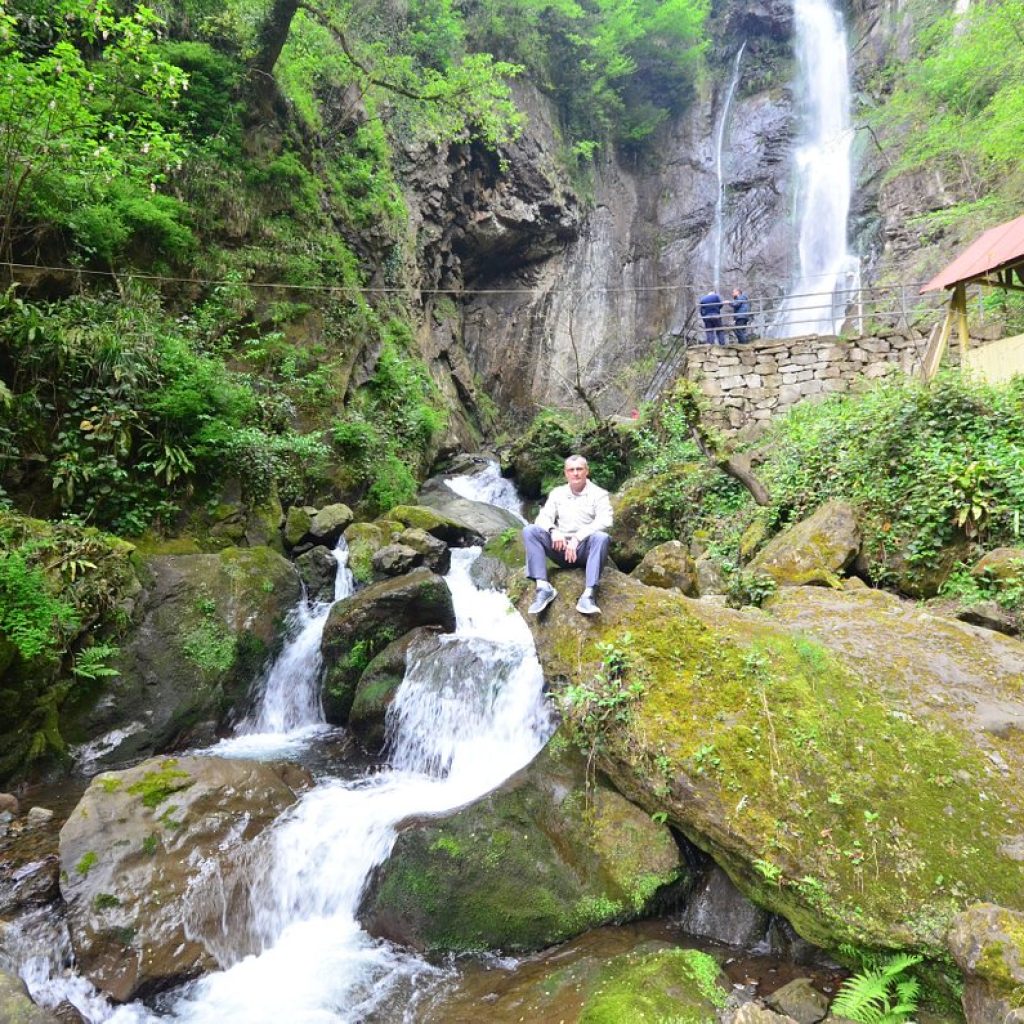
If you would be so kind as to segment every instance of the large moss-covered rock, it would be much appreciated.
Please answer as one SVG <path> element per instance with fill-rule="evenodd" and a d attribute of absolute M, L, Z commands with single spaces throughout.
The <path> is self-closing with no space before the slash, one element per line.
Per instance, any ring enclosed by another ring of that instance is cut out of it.
<path fill-rule="evenodd" d="M 382 548 L 390 542 L 390 533 L 376 523 L 361 522 L 350 525 L 346 530 L 344 535 L 348 548 L 348 565 L 357 583 L 367 584 L 374 581 L 373 556 Z"/>
<path fill-rule="evenodd" d="M 789 528 L 768 542 L 751 563 L 752 570 L 771 576 L 781 585 L 799 585 L 823 570 L 828 573 L 840 573 L 854 561 L 861 547 L 862 535 L 855 511 L 848 503 L 833 501 L 822 505 L 811 516 Z"/>
<path fill-rule="evenodd" d="M 345 530 L 352 522 L 354 518 L 352 510 L 346 505 L 342 503 L 334 503 L 319 509 L 311 518 L 308 533 L 309 539 L 315 544 L 333 548 Z"/>
<path fill-rule="evenodd" d="M 450 549 L 446 543 L 434 537 L 423 530 L 415 528 L 409 528 L 401 532 L 397 539 L 397 543 L 411 548 L 422 556 L 422 564 L 432 571 L 440 575 L 445 575 L 449 570 L 451 562 L 451 556 Z"/>
<path fill-rule="evenodd" d="M 684 875 L 681 854 L 669 831 L 600 781 L 588 790 L 585 759 L 560 738 L 529 765 L 493 793 L 448 816 L 408 828 L 399 836 L 391 857 L 379 871 L 362 915 L 371 932 L 425 950 L 536 950 L 602 923 L 634 917 L 644 912 L 659 889 Z"/>
<path fill-rule="evenodd" d="M 981 904 L 970 907 L 955 919 L 950 929 L 948 940 L 951 953 L 965 976 L 963 1007 L 969 1024 L 990 1024 L 994 1022 L 1020 1022 L 1024 1017 L 1024 914 L 990 904 Z"/>
<path fill-rule="evenodd" d="M 305 587 L 308 601 L 326 601 L 333 597 L 338 568 L 338 564 L 333 555 L 326 547 L 315 546 L 295 559 L 295 565 Z"/>
<path fill-rule="evenodd" d="M 247 893 L 260 835 L 311 780 L 306 772 L 294 767 L 206 757 L 152 759 L 124 772 L 97 775 L 60 832 L 61 888 L 78 969 L 116 1002 L 142 997 L 218 966 L 212 951 L 223 938 L 225 922 L 237 952 L 244 952 L 250 923 Z"/>
<path fill-rule="evenodd" d="M 451 546 L 465 547 L 484 544 L 485 537 L 478 529 L 464 521 L 424 506 L 402 505 L 391 509 L 388 513 L 388 518 L 401 523 L 406 527 L 420 529 Z"/>
<path fill-rule="evenodd" d="M 523 969 L 509 971 L 491 970 L 463 979 L 457 991 L 439 997 L 424 1013 L 425 1024 L 478 1024 L 482 1019 L 571 1024 L 665 1024 L 712 1024 L 719 1019 L 718 1011 L 727 1001 L 728 983 L 713 958 L 697 950 L 680 948 L 663 941 L 644 939 L 627 928 L 595 930 L 550 952 L 532 957 Z M 486 1017 L 481 1017 L 481 1006 L 487 1006 Z"/>
<path fill-rule="evenodd" d="M 469 499 L 458 495 L 447 486 L 442 479 L 436 478 L 425 483 L 418 496 L 419 504 L 433 509 L 450 519 L 466 524 L 485 539 L 496 536 L 508 529 L 523 525 L 514 514 L 493 504 Z"/>
<path fill-rule="evenodd" d="M 405 575 L 371 585 L 347 600 L 334 605 L 325 625 L 321 646 L 325 670 L 322 700 L 327 721 L 344 725 L 352 705 L 358 680 L 372 658 L 390 643 L 419 626 L 433 625 L 449 632 L 455 628 L 454 610 L 450 591 L 442 578 L 424 568 L 418 568 Z"/>
<path fill-rule="evenodd" d="M 145 587 L 138 601 L 136 622 L 113 665 L 120 674 L 100 689 L 80 686 L 62 712 L 62 729 L 71 743 L 90 744 L 90 753 L 101 765 L 112 765 L 210 737 L 230 712 L 244 700 L 250 682 L 282 641 L 287 613 L 299 599 L 301 589 L 295 569 L 285 558 L 267 547 L 231 548 L 212 554 L 160 555 L 141 559 L 140 571 Z"/>
<path fill-rule="evenodd" d="M 1024 577 L 1024 549 L 1009 547 L 1001 547 L 986 553 L 972 568 L 971 572 L 974 577 L 986 578 L 1003 582 Z"/>
<path fill-rule="evenodd" d="M 761 611 L 733 611 L 644 586 L 611 572 L 601 588 L 602 616 L 584 619 L 563 601 L 530 621 L 546 677 L 581 684 L 591 680 L 613 644 L 629 653 L 623 686 L 637 680 L 645 690 L 623 721 L 610 723 L 598 760 L 619 790 L 652 813 L 660 813 L 717 861 L 749 898 L 787 917 L 805 938 L 833 950 L 841 942 L 941 951 L 947 924 L 967 903 L 985 900 L 1024 910 L 1024 746 L 1020 741 L 1024 712 L 1024 645 L 1009 638 L 936 616 L 880 592 L 785 588 Z"/>

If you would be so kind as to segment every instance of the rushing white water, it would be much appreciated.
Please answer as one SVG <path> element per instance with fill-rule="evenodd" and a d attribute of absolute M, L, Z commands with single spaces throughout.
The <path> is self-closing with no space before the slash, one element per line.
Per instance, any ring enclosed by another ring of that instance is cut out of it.
<path fill-rule="evenodd" d="M 500 468 L 497 462 L 488 462 L 485 468 L 476 473 L 451 477 L 445 481 L 447 486 L 458 495 L 462 497 L 491 504 L 510 512 L 523 522 L 527 522 L 522 514 L 522 502 L 512 481 L 501 476 Z"/>
<path fill-rule="evenodd" d="M 796 154 L 799 277 L 781 305 L 772 333 L 778 336 L 838 333 L 849 305 L 856 300 L 860 282 L 859 258 L 848 251 L 847 224 L 852 190 L 850 102 L 847 40 L 842 19 L 827 0 L 795 0 L 796 43 L 804 121 Z"/>
<path fill-rule="evenodd" d="M 716 290 L 721 290 L 721 264 L 725 189 L 724 182 L 724 161 L 723 157 L 728 118 L 734 95 L 740 79 L 740 63 L 746 44 L 745 40 L 737 52 L 733 65 L 732 76 L 726 92 L 715 136 L 715 160 L 717 183 L 717 192 L 712 231 L 712 281 Z"/>
<path fill-rule="evenodd" d="M 318 687 L 322 664 L 320 648 L 324 628 L 332 606 L 354 592 L 354 580 L 348 565 L 348 546 L 342 536 L 332 553 L 337 565 L 332 601 L 302 602 L 291 612 L 289 636 L 281 652 L 257 684 L 255 706 L 252 714 L 239 725 L 235 736 L 218 744 L 210 752 L 221 756 L 262 758 L 288 756 L 299 752 L 311 739 L 325 728 Z"/>
<path fill-rule="evenodd" d="M 363 887 L 371 870 L 390 854 L 398 823 L 409 816 L 454 809 L 486 793 L 532 759 L 552 732 L 553 723 L 543 695 L 543 677 L 528 627 L 502 594 L 475 588 L 469 570 L 480 549 L 455 550 L 447 580 L 456 612 L 456 632 L 411 649 L 408 671 L 388 714 L 389 767 L 351 783 L 328 779 L 309 792 L 249 851 L 247 886 L 248 921 L 238 935 L 201 936 L 224 968 L 161 999 L 155 1008 L 136 1003 L 114 1009 L 90 991 L 75 1001 L 90 1024 L 354 1024 L 365 1021 L 415 1021 L 418 1000 L 448 973 L 391 943 L 372 939 L 355 919 Z M 268 677 L 263 700 L 252 727 L 302 728 L 311 704 L 297 700 L 303 711 L 268 712 L 277 665 Z M 68 992 L 68 984 L 41 979 L 32 988 L 35 997 L 50 1005 Z M 317 657 L 297 660 L 311 679 L 320 671 Z"/>

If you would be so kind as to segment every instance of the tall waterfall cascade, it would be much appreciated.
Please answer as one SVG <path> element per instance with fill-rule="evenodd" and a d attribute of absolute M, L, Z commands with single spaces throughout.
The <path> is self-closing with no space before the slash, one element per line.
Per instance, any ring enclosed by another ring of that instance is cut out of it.
<path fill-rule="evenodd" d="M 724 171 L 724 151 L 728 120 L 734 95 L 740 79 L 740 68 L 742 56 L 746 45 L 745 40 L 737 52 L 733 62 L 732 74 L 725 96 L 715 134 L 715 160 L 717 187 L 716 200 L 711 237 L 712 259 L 712 275 L 711 279 L 716 290 L 721 290 L 721 266 L 725 196 Z"/>
<path fill-rule="evenodd" d="M 771 333 L 781 337 L 808 334 L 832 334 L 840 331 L 849 306 L 857 300 L 860 284 L 860 261 L 848 249 L 847 226 L 852 190 L 851 156 L 853 135 L 850 119 L 850 83 L 847 41 L 842 17 L 827 0 L 794 0 L 799 100 L 803 110 L 803 122 L 795 155 L 799 274 L 778 311 Z"/>
<path fill-rule="evenodd" d="M 454 550 L 447 581 L 456 613 L 456 632 L 410 648 L 406 675 L 387 714 L 388 764 L 352 779 L 324 778 L 246 851 L 246 935 L 200 936 L 223 969 L 161 997 L 154 1007 L 137 1003 L 114 1008 L 80 978 L 56 978 L 35 966 L 29 981 L 34 998 L 48 1006 L 70 998 L 90 1024 L 228 1024 L 353 1024 L 357 1022 L 415 1020 L 418 1002 L 451 972 L 388 942 L 371 938 L 361 927 L 356 916 L 365 883 L 374 867 L 389 857 L 399 823 L 410 816 L 456 809 L 490 791 L 537 755 L 555 726 L 543 693 L 543 675 L 528 627 L 501 592 L 477 589 L 469 574 L 479 548 Z M 265 742 L 286 750 L 290 739 L 322 725 L 316 690 L 320 672 L 319 641 L 331 602 L 297 610 L 293 637 L 259 685 L 259 704 L 235 739 L 209 753 L 247 756 Z M 459 482 L 470 498 L 495 482 L 485 473 L 476 484 Z M 335 554 L 344 571 L 344 549 Z"/>

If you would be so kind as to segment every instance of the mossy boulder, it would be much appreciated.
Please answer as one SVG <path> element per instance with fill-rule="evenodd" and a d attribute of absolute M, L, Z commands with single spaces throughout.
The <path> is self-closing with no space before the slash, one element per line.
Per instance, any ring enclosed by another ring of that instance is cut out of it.
<path fill-rule="evenodd" d="M 391 509 L 388 513 L 388 518 L 401 523 L 404 527 L 420 529 L 451 546 L 461 547 L 480 545 L 484 543 L 485 537 L 478 529 L 463 521 L 424 506 L 402 505 Z"/>
<path fill-rule="evenodd" d="M 297 547 L 306 541 L 312 523 L 313 515 L 312 510 L 306 507 L 292 506 L 288 509 L 285 519 L 283 530 L 283 537 L 286 547 L 290 549 Z"/>
<path fill-rule="evenodd" d="M 440 575 L 446 574 L 450 568 L 451 558 L 450 549 L 446 543 L 434 537 L 422 529 L 410 528 L 400 532 L 396 542 L 412 549 L 422 556 L 420 564 Z"/>
<path fill-rule="evenodd" d="M 434 479 L 426 483 L 418 495 L 420 505 L 428 507 L 451 519 L 465 524 L 473 529 L 485 539 L 495 536 L 512 527 L 521 526 L 521 521 L 512 513 L 495 505 L 482 501 L 477 501 L 460 496 L 445 485 L 442 479 Z"/>
<path fill-rule="evenodd" d="M 660 543 L 674 538 L 680 533 L 686 509 L 679 507 L 679 494 L 698 467 L 688 464 L 682 464 L 668 472 L 628 481 L 611 499 L 614 512 L 614 522 L 611 531 L 611 555 L 617 566 L 626 571 L 633 570 L 647 552 Z"/>
<path fill-rule="evenodd" d="M 687 549 L 680 541 L 674 540 L 662 543 L 646 553 L 631 575 L 645 585 L 678 590 L 688 596 L 696 596 L 697 588 L 697 580 L 694 562 Z"/>
<path fill-rule="evenodd" d="M 347 528 L 344 535 L 348 548 L 348 565 L 357 583 L 368 584 L 376 578 L 373 566 L 373 558 L 377 551 L 390 542 L 390 533 L 375 523 L 362 522 L 354 523 Z"/>
<path fill-rule="evenodd" d="M 583 620 L 568 602 L 556 601 L 544 616 L 529 619 L 547 679 L 589 685 L 611 649 L 628 651 L 622 686 L 637 680 L 644 692 L 623 721 L 609 722 L 597 760 L 619 790 L 650 813 L 659 813 L 714 859 L 749 899 L 788 918 L 803 937 L 830 950 L 841 944 L 916 948 L 930 956 L 943 954 L 945 927 L 965 905 L 983 900 L 1024 911 L 1024 745 L 1020 741 L 1024 712 L 1024 644 L 926 611 L 878 591 L 785 588 L 761 611 L 736 611 L 656 590 L 613 571 L 601 585 L 601 616 Z"/>
<path fill-rule="evenodd" d="M 353 522 L 354 516 L 350 507 L 342 503 L 334 503 L 321 508 L 312 516 L 308 530 L 309 539 L 315 544 L 333 548 L 347 527 Z"/>
<path fill-rule="evenodd" d="M 822 570 L 832 574 L 840 573 L 853 563 L 861 547 L 862 535 L 855 510 L 848 503 L 833 501 L 820 506 L 811 516 L 789 528 L 768 542 L 750 563 L 750 570 L 771 576 L 780 585 L 803 585 L 813 575 L 816 579 Z"/>
<path fill-rule="evenodd" d="M 326 547 L 316 546 L 295 558 L 295 565 L 305 587 L 307 598 L 311 601 L 325 601 L 333 598 L 338 565 L 332 553 Z"/>
<path fill-rule="evenodd" d="M 415 629 L 389 644 L 371 660 L 359 678 L 348 720 L 348 728 L 359 740 L 364 749 L 373 754 L 379 754 L 384 747 L 387 710 L 405 676 L 409 649 L 414 645 L 427 643 L 441 631 L 438 626 L 428 626 Z"/>
<path fill-rule="evenodd" d="M 216 553 L 150 556 L 140 560 L 139 571 L 144 587 L 137 602 L 136 621 L 113 664 L 120 674 L 99 687 L 79 687 L 61 711 L 61 728 L 70 743 L 88 744 L 99 765 L 110 766 L 212 737 L 231 712 L 244 702 L 250 683 L 268 658 L 279 649 L 285 632 L 287 613 L 300 599 L 300 582 L 294 567 L 283 556 L 266 547 L 244 548 L 230 547 Z"/>
<path fill-rule="evenodd" d="M 985 1024 L 1022 1020 L 1021 1009 L 1024 1005 L 1024 914 L 990 904 L 980 904 L 968 908 L 953 921 L 948 938 L 951 953 L 965 976 L 963 1004 L 968 1024 Z"/>
<path fill-rule="evenodd" d="M 1004 582 L 1024 578 L 1024 549 L 1009 547 L 1000 547 L 985 554 L 971 569 L 971 574 L 976 577 Z"/>
<path fill-rule="evenodd" d="M 585 758 L 560 738 L 495 792 L 456 812 L 409 827 L 400 834 L 390 859 L 379 869 L 361 915 L 372 933 L 427 951 L 538 950 L 602 923 L 630 919 L 646 912 L 659 890 L 685 876 L 681 853 L 668 829 L 656 822 L 600 780 L 588 788 Z"/>
<path fill-rule="evenodd" d="M 571 425 L 554 415 L 546 414 L 537 417 L 526 432 L 512 444 L 502 457 L 502 470 L 515 478 L 519 491 L 527 498 L 537 499 L 545 495 L 554 487 L 564 483 L 564 460 L 575 451 L 576 443 L 575 431 Z"/>
<path fill-rule="evenodd" d="M 443 579 L 425 568 L 418 568 L 403 576 L 373 584 L 333 607 L 324 628 L 321 644 L 324 666 L 323 704 L 327 720 L 334 724 L 345 724 L 354 699 L 356 684 L 372 658 L 389 644 L 417 627 L 431 625 L 450 633 L 456 626 L 451 594 Z"/>
<path fill-rule="evenodd" d="M 373 554 L 372 565 L 375 572 L 388 577 L 399 576 L 422 564 L 423 556 L 417 551 L 412 548 L 399 543 L 385 545 Z"/>
<path fill-rule="evenodd" d="M 155 758 L 126 771 L 97 775 L 60 831 L 61 887 L 77 968 L 106 995 L 118 1002 L 146 996 L 218 967 L 215 955 L 227 921 L 235 954 L 244 951 L 236 944 L 250 934 L 252 953 L 259 949 L 248 915 L 248 884 L 264 831 L 312 780 L 302 768 L 211 757 Z"/>
<path fill-rule="evenodd" d="M 59 1024 L 59 1017 L 33 1003 L 22 979 L 0 968 L 0 1020 L 7 1024 Z"/>

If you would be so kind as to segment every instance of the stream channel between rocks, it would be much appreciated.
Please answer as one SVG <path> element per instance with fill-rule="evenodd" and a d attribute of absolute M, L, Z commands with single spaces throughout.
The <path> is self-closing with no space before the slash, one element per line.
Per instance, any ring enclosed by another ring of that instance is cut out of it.
<path fill-rule="evenodd" d="M 529 1014 L 530 992 L 544 977 L 573 965 L 607 959 L 654 940 L 704 948 L 720 959 L 735 984 L 755 987 L 763 996 L 794 976 L 792 966 L 771 956 L 753 956 L 695 941 L 670 919 L 597 929 L 557 948 L 527 958 L 467 957 L 432 962 L 394 944 L 372 938 L 355 918 L 363 889 L 374 868 L 389 856 L 400 822 L 409 817 L 455 809 L 487 793 L 532 760 L 553 732 L 556 722 L 544 693 L 544 678 L 527 625 L 499 591 L 477 589 L 469 575 L 479 548 L 455 549 L 447 579 L 456 612 L 456 630 L 438 643 L 410 653 L 407 672 L 388 714 L 387 764 L 367 766 L 346 762 L 339 731 L 325 725 L 320 705 L 320 637 L 333 601 L 301 605 L 293 614 L 289 639 L 279 657 L 254 686 L 255 706 L 232 737 L 201 753 L 218 757 L 300 761 L 313 771 L 317 784 L 281 817 L 251 861 L 247 936 L 201 936 L 222 969 L 143 1003 L 114 1006 L 72 969 L 66 925 L 53 907 L 39 907 L 8 924 L 0 939 L 0 965 L 20 973 L 36 1002 L 49 1007 L 72 1004 L 89 1024 L 326 1024 L 546 1020 L 549 1013 L 574 1021 L 572 993 L 541 1017 Z M 493 466 L 477 476 L 456 478 L 451 489 L 471 500 L 485 499 L 520 514 L 518 499 Z M 338 568 L 334 602 L 354 592 L 343 539 L 335 552 Z M 820 987 L 831 988 L 835 979 L 819 973 Z M 258 954 L 246 953 L 255 933 Z"/>

